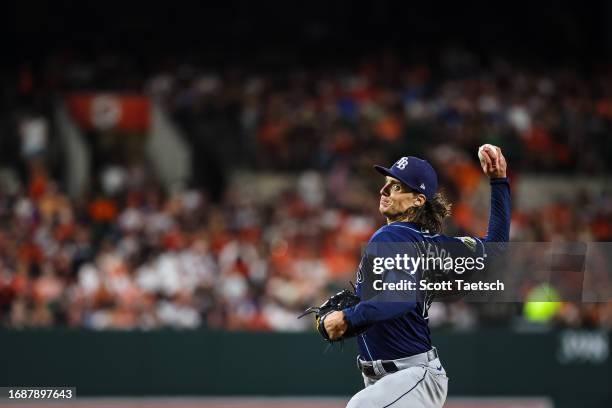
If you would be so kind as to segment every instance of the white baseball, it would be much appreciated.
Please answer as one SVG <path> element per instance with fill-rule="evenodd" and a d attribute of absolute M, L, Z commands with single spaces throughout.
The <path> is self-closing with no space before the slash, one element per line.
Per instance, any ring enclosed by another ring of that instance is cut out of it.
<path fill-rule="evenodd" d="M 485 144 L 481 146 L 480 146 L 478 150 L 478 157 L 481 163 L 484 163 L 485 161 L 482 151 L 485 149 L 483 148 L 489 148 L 490 155 L 491 154 L 494 158 L 497 154 L 497 150 L 496 146 L 489 144 Z"/>

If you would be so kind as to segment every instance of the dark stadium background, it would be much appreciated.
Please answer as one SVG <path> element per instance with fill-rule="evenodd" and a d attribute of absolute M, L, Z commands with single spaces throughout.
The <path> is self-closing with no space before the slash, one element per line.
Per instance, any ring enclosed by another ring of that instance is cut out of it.
<path fill-rule="evenodd" d="M 82 407 L 109 406 L 268 406 L 341 407 L 361 385 L 353 344 L 324 353 L 325 346 L 307 324 L 294 323 L 292 315 L 352 280 L 351 265 L 377 219 L 375 207 L 378 179 L 368 170 L 373 161 L 391 162 L 404 153 L 423 155 L 442 167 L 460 161 L 461 172 L 474 173 L 478 144 L 497 143 L 506 151 L 515 194 L 514 239 L 523 241 L 584 240 L 604 246 L 612 239 L 611 179 L 612 163 L 612 2 L 578 2 L 420 3 L 395 1 L 271 2 L 39 2 L 27 0 L 8 4 L 0 29 L 4 42 L 0 64 L 0 342 L 0 385 L 75 385 Z M 551 309 L 528 308 L 528 303 L 437 305 L 432 319 L 433 339 L 451 376 L 448 406 L 605 407 L 612 403 L 610 345 L 612 318 L 608 275 L 600 284 L 607 303 L 560 302 Z M 191 153 L 191 163 L 178 193 L 143 161 L 143 145 L 125 140 L 147 140 L 147 131 L 126 132 L 90 127 L 80 134 L 91 157 L 87 185 L 74 191 L 73 156 L 65 148 L 59 111 L 76 95 L 130 95 L 159 104 Z M 103 284 L 90 298 L 74 300 L 73 292 L 101 271 L 81 269 L 100 254 L 120 252 L 129 235 L 117 220 L 134 202 L 145 203 L 156 216 L 171 213 L 179 227 L 153 238 L 153 244 L 136 234 L 137 255 L 124 262 L 128 281 L 134 280 L 139 267 L 184 250 L 210 255 L 211 271 L 190 295 L 151 293 L 141 306 L 151 320 L 142 320 Z M 408 105 L 420 100 L 442 105 L 451 94 L 458 104 L 424 122 L 402 118 L 399 135 L 365 121 L 324 127 L 327 136 L 296 125 L 288 140 L 270 142 L 261 136 L 265 120 L 291 122 L 320 91 L 317 84 L 326 80 L 340 88 L 361 75 L 369 76 L 372 87 L 389 94 L 390 102 L 367 93 L 338 100 L 338 109 L 351 113 L 360 97 L 391 117 L 408 115 Z M 458 178 L 437 168 L 456 206 L 455 219 L 446 226 L 451 233 L 482 233 L 487 197 L 471 177 Z M 261 274 L 259 262 L 283 265 L 278 254 L 295 245 L 307 271 L 327 256 L 340 264 L 331 278 L 318 270 L 313 294 L 302 288 L 304 280 L 281 269 Z M 144 167 L 131 176 L 146 180 L 131 191 L 108 193 L 100 176 L 111 163 L 126 172 L 133 157 Z M 518 131 L 503 122 L 511 104 L 528 105 L 532 94 L 539 98 L 541 117 L 529 118 L 545 132 Z M 45 197 L 74 213 L 76 230 L 55 228 L 53 238 L 41 237 Z M 25 153 L 24 125 L 34 118 L 47 124 L 43 150 Z M 248 247 L 226 276 L 218 253 L 236 241 Z M 491 113 L 474 113 L 477 99 L 489 91 L 502 107 Z M 327 217 L 338 225 L 338 233 L 314 229 L 328 204 L 335 212 Z M 71 239 L 83 246 L 69 257 L 44 258 L 53 248 L 73 245 Z M 264 78 L 262 97 L 243 98 L 251 78 Z M 233 310 L 231 289 L 245 285 L 248 297 Z M 248 133 L 240 119 L 250 108 L 261 116 Z M 173 89 L 160 97 L 151 90 L 170 76 Z M 342 186 L 346 199 L 331 196 L 326 183 Z M 325 190 L 323 202 L 310 203 L 308 192 Z M 295 241 L 269 238 L 287 231 L 297 231 Z M 110 150 L 102 141 L 101 134 L 121 140 Z M 271 311 L 259 311 L 268 302 L 283 304 Z M 271 316 L 282 316 L 282 324 L 270 324 Z M 196 211 L 187 209 L 189 200 L 197 200 Z M 303 294 L 291 301 L 290 288 Z M 260 257 L 249 263 L 253 247 Z"/>
<path fill-rule="evenodd" d="M 163 57 L 181 56 L 221 66 L 237 63 L 251 65 L 270 63 L 279 66 L 302 64 L 324 65 L 337 62 L 345 63 L 364 55 L 393 49 L 407 59 L 412 55 L 435 55 L 440 47 L 454 44 L 464 46 L 486 58 L 502 55 L 511 56 L 529 64 L 570 63 L 582 68 L 606 61 L 612 46 L 612 30 L 609 25 L 612 9 L 608 2 L 502 2 L 493 5 L 481 2 L 424 3 L 385 1 L 355 3 L 350 1 L 277 2 L 257 3 L 233 0 L 202 5 L 195 2 L 84 2 L 62 1 L 46 4 L 34 1 L 22 1 L 10 5 L 3 27 L 12 38 L 15 47 L 7 48 L 4 55 L 16 57 L 4 63 L 14 66 L 26 61 L 39 61 L 51 54 L 68 51 L 91 57 L 109 51 L 139 56 L 145 69 L 147 62 L 157 63 Z"/>

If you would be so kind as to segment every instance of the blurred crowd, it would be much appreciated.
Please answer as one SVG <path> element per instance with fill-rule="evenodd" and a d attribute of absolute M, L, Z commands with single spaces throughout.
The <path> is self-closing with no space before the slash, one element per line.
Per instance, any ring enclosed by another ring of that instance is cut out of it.
<path fill-rule="evenodd" d="M 69 199 L 39 166 L 37 176 L 16 196 L 3 195 L 1 201 L 2 230 L 0 234 L 0 302 L 4 324 L 12 327 L 65 325 L 95 328 L 151 328 L 167 326 L 188 328 L 206 326 L 230 329 L 295 330 L 309 328 L 310 321 L 296 319 L 297 313 L 309 304 L 319 301 L 328 286 L 347 284 L 354 274 L 361 246 L 376 227 L 375 220 L 362 208 L 345 209 L 326 206 L 323 181 L 316 173 L 304 174 L 294 188 L 284 191 L 272 204 L 256 207 L 244 188 L 235 185 L 227 191 L 224 205 L 213 205 L 196 189 L 167 195 L 154 186 L 133 180 L 127 189 L 114 197 L 99 195 L 77 201 Z"/>
<path fill-rule="evenodd" d="M 3 166 L 17 171 L 16 181 L 0 173 L 0 324 L 11 327 L 46 327 L 58 325 L 104 329 L 212 327 L 233 330 L 308 330 L 312 321 L 295 319 L 298 313 L 353 280 L 362 246 L 384 220 L 377 214 L 378 178 L 370 171 L 373 163 L 391 164 L 403 152 L 426 157 L 433 163 L 453 205 L 453 217 L 446 225 L 447 234 L 485 234 L 489 191 L 475 157 L 475 147 L 486 142 L 503 146 L 514 181 L 529 173 L 609 175 L 612 170 L 607 153 L 612 151 L 612 84 L 609 74 L 595 73 L 584 75 L 568 69 L 528 69 L 499 61 L 485 68 L 469 53 L 455 51 L 444 54 L 437 65 L 404 65 L 391 56 L 359 64 L 354 69 L 332 68 L 246 75 L 233 68 L 217 74 L 195 66 L 173 64 L 144 76 L 135 75 L 122 59 L 105 59 L 90 64 L 52 60 L 41 74 L 24 67 L 15 92 L 21 102 L 18 109 L 3 106 Z M 162 106 L 184 133 L 193 151 L 211 160 L 194 160 L 193 183 L 176 190 L 161 185 L 138 157 L 104 168 L 80 198 L 65 194 L 50 101 L 61 92 L 77 89 L 127 90 L 144 92 Z M 569 184 L 576 193 L 573 199 L 513 213 L 512 239 L 523 241 L 609 241 L 612 237 L 612 197 L 608 191 L 596 195 Z M 521 304 L 434 303 L 431 307 L 431 324 L 469 329 L 480 324 L 505 324 L 521 317 Z M 590 305 L 566 303 L 557 308 L 550 321 L 572 326 L 612 326 L 612 303 Z M 256 180 L 270 177 L 270 171 L 282 174 L 288 182 L 272 196 L 262 201 Z M 246 169 L 256 182 L 247 184 L 227 172 Z M 230 180 L 211 190 L 211 174 Z"/>
<path fill-rule="evenodd" d="M 474 147 L 486 142 L 501 145 L 512 159 L 514 171 L 602 174 L 612 171 L 612 165 L 601 152 L 612 152 L 612 78 L 609 71 L 583 72 L 563 67 L 529 68 L 499 60 L 484 66 L 476 56 L 460 50 L 449 50 L 434 64 L 423 63 L 404 64 L 392 55 L 364 61 L 349 68 L 304 69 L 274 74 L 257 74 L 231 70 L 219 73 L 184 64 L 156 72 L 144 85 L 148 93 L 163 104 L 197 145 L 204 138 L 214 141 L 214 147 L 225 160 L 240 154 L 258 169 L 330 169 L 339 161 L 370 162 L 373 155 L 387 156 L 398 151 L 409 151 L 420 156 L 430 156 L 433 148 L 446 143 L 473 156 Z"/>

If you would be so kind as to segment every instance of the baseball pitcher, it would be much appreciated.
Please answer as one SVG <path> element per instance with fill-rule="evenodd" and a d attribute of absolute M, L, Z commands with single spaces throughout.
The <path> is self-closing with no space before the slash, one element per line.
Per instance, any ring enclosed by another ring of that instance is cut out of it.
<path fill-rule="evenodd" d="M 365 285 L 375 273 L 366 251 L 359 267 L 355 292 L 343 291 L 335 295 L 318 308 L 310 309 L 316 313 L 317 329 L 327 341 L 336 341 L 351 337 L 357 337 L 359 353 L 357 363 L 364 380 L 365 388 L 352 397 L 347 408 L 382 407 L 442 407 L 445 401 L 448 387 L 448 379 L 437 350 L 431 342 L 427 310 L 433 299 L 429 296 L 391 301 L 365 297 Z M 487 237 L 449 237 L 441 234 L 443 220 L 450 215 L 450 205 L 438 190 L 437 173 L 427 161 L 411 156 L 401 158 L 389 168 L 375 165 L 376 170 L 385 177 L 380 193 L 379 211 L 387 219 L 387 224 L 374 233 L 368 245 L 390 245 L 400 242 L 413 249 L 412 256 L 420 257 L 419 249 L 426 245 L 462 245 L 474 256 L 486 256 L 487 243 L 503 243 L 509 240 L 510 214 L 510 191 L 506 173 L 506 161 L 499 147 L 486 145 L 478 151 L 483 171 L 490 178 L 491 202 Z"/>

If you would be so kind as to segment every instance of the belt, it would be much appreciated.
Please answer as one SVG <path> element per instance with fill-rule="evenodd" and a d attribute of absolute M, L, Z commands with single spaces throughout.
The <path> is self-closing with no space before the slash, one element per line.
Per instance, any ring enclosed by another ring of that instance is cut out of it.
<path fill-rule="evenodd" d="M 427 352 L 396 360 L 381 360 L 369 361 L 361 360 L 358 355 L 357 362 L 358 367 L 366 377 L 378 377 L 383 376 L 386 374 L 393 373 L 406 368 L 419 365 L 427 365 L 429 362 L 438 358 L 438 354 L 437 349 L 434 347 Z"/>

